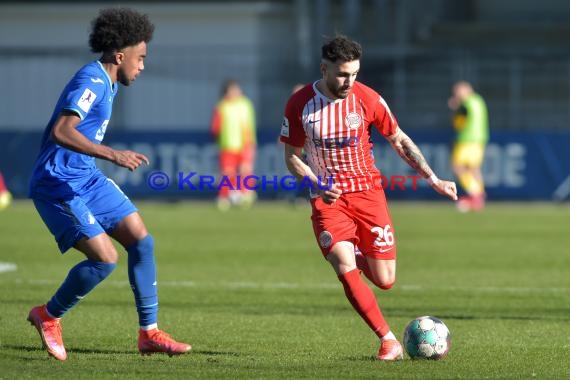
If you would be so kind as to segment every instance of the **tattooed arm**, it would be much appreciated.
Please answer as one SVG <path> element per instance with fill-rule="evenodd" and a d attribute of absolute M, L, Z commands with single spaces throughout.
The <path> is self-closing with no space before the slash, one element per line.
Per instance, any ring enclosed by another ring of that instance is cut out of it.
<path fill-rule="evenodd" d="M 387 137 L 387 139 L 397 154 L 421 175 L 426 178 L 434 190 L 443 195 L 453 200 L 457 200 L 457 193 L 456 184 L 453 182 L 438 179 L 434 172 L 430 167 L 417 145 L 398 127 L 396 131 L 393 135 Z"/>

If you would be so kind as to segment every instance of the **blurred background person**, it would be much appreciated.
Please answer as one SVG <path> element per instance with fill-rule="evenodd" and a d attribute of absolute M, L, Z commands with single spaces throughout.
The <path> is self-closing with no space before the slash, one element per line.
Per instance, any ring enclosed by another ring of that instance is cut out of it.
<path fill-rule="evenodd" d="M 457 81 L 452 88 L 452 95 L 449 99 L 448 106 L 453 112 L 452 123 L 456 133 L 451 160 L 452 168 L 460 184 L 466 195 L 458 199 L 457 206 L 460 211 L 465 212 L 472 210 L 480 210 L 484 208 L 486 195 L 484 181 L 481 169 L 483 163 L 485 150 L 489 138 L 488 117 L 488 111 L 484 100 L 481 95 L 475 92 L 471 84 L 466 81 Z"/>
<path fill-rule="evenodd" d="M 12 196 L 10 192 L 9 192 L 5 183 L 4 178 L 1 172 L 0 173 L 0 210 L 2 210 L 6 208 L 10 205 L 12 200 Z"/>
<path fill-rule="evenodd" d="M 211 124 L 211 131 L 217 142 L 219 150 L 219 159 L 220 175 L 228 179 L 231 186 L 221 186 L 217 198 L 217 205 L 220 210 L 226 211 L 233 205 L 248 207 L 254 203 L 257 197 L 255 191 L 246 189 L 243 182 L 238 185 L 238 173 L 242 180 L 253 172 L 257 142 L 256 133 L 256 119 L 253 104 L 249 98 L 244 95 L 238 82 L 234 78 L 225 81 L 222 87 L 222 97 L 214 109 Z M 246 184 L 250 187 L 254 185 L 251 180 Z"/>

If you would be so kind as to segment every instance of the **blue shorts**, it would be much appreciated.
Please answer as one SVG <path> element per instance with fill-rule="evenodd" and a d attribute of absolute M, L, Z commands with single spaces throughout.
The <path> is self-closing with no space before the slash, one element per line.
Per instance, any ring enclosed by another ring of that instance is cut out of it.
<path fill-rule="evenodd" d="M 109 233 L 115 228 L 117 224 L 127 216 L 138 211 L 129 199 L 111 179 L 101 175 L 92 180 L 86 187 L 83 193 L 76 194 L 70 199 L 58 199 L 45 194 L 40 197 L 34 197 L 33 202 L 38 212 L 50 231 L 54 236 L 61 252 L 64 253 L 72 247 L 83 237 L 92 238 L 104 232 Z"/>

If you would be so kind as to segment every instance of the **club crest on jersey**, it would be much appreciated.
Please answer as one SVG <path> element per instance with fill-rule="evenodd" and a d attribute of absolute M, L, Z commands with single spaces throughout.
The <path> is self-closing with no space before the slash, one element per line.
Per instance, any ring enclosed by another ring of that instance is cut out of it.
<path fill-rule="evenodd" d="M 328 248 L 331 246 L 333 238 L 331 233 L 328 231 L 322 231 L 319 235 L 319 245 L 323 248 Z"/>
<path fill-rule="evenodd" d="M 352 112 L 348 114 L 345 118 L 345 124 L 348 128 L 353 129 L 355 129 L 359 127 L 362 121 L 361 116 L 357 113 Z"/>

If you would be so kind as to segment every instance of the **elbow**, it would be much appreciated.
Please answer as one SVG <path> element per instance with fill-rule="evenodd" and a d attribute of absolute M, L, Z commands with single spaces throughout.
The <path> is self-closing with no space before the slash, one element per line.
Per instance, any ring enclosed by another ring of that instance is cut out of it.
<path fill-rule="evenodd" d="M 51 131 L 50 137 L 53 142 L 59 145 L 62 145 L 63 141 L 63 135 L 60 129 L 61 128 L 57 128 L 54 126 Z"/>

